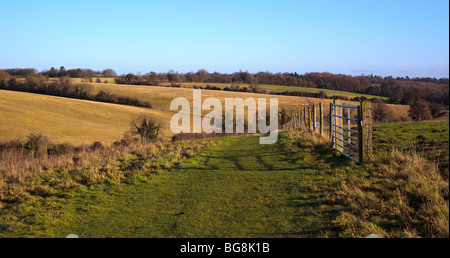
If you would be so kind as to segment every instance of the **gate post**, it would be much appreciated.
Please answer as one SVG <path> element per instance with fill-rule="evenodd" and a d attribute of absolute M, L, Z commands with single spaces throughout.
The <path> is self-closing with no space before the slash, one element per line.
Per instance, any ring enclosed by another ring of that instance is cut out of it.
<path fill-rule="evenodd" d="M 362 148 L 363 156 L 365 157 L 372 154 L 372 115 L 371 102 L 368 100 L 364 100 L 362 101 L 361 102 L 361 116 L 362 122 L 361 120 L 362 138 Z"/>
<path fill-rule="evenodd" d="M 362 119 L 361 106 L 358 106 L 357 109 L 358 130 L 358 152 L 359 164 L 362 164 L 364 155 L 363 149 L 363 145 L 362 126 Z"/>
<path fill-rule="evenodd" d="M 334 140 L 333 139 L 333 129 L 334 131 L 333 124 L 333 118 L 334 112 L 333 103 L 330 103 L 330 129 L 329 133 L 330 139 Z"/>

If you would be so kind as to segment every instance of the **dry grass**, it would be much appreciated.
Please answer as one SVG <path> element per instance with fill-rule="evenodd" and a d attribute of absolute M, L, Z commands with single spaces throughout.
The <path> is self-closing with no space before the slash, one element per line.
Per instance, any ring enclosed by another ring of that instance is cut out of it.
<path fill-rule="evenodd" d="M 0 150 L 0 237 L 6 232 L 15 232 L 28 223 L 34 224 L 33 218 L 40 218 L 48 223 L 54 219 L 53 217 L 45 217 L 45 210 L 48 205 L 69 199 L 77 192 L 93 189 L 118 186 L 122 182 L 132 182 L 136 180 L 142 180 L 146 182 L 154 175 L 159 174 L 161 170 L 169 168 L 181 162 L 183 158 L 195 156 L 202 148 L 214 144 L 213 140 L 205 141 L 199 140 L 195 141 L 171 143 L 161 141 L 157 142 L 141 142 L 135 139 L 124 139 L 121 144 L 94 149 L 90 146 L 80 146 L 76 148 L 67 148 L 67 153 L 55 154 L 45 152 L 35 155 L 24 149 L 17 146 Z"/>
<path fill-rule="evenodd" d="M 105 144 L 110 144 L 120 139 L 126 131 L 130 130 L 130 121 L 145 113 L 163 125 L 162 131 L 162 135 L 168 137 L 172 135 L 170 131 L 169 122 L 173 113 L 152 109 L 121 105 L 65 98 L 37 94 L 0 90 L 0 142 L 2 142 L 19 139 L 24 140 L 26 136 L 32 133 L 42 133 L 54 143 L 90 144 L 96 140 Z"/>
<path fill-rule="evenodd" d="M 6 180 L 9 184 L 14 183 L 22 184 L 37 176 L 41 176 L 49 174 L 71 171 L 84 168 L 94 168 L 96 173 L 103 172 L 98 170 L 99 167 L 109 166 L 119 160 L 126 160 L 135 157 L 143 159 L 162 158 L 164 153 L 169 156 L 174 155 L 174 159 L 170 160 L 174 164 L 180 162 L 180 151 L 187 148 L 190 143 L 194 149 L 204 143 L 199 140 L 199 144 L 191 142 L 193 141 L 170 144 L 165 141 L 149 142 L 140 142 L 136 137 L 125 141 L 126 143 L 112 145 L 96 149 L 93 149 L 92 145 L 83 145 L 76 147 L 66 145 L 65 149 L 65 153 L 57 154 L 53 154 L 46 151 L 35 155 L 26 149 L 19 147 L 6 148 L 0 151 L 0 175 L 1 179 Z M 94 172 L 93 177 L 97 177 Z"/>
<path fill-rule="evenodd" d="M 328 184 L 322 189 L 324 193 L 323 206 L 339 210 L 339 214 L 333 222 L 341 229 L 337 236 L 342 237 L 365 237 L 370 234 L 376 234 L 381 237 L 404 237 L 449 238 L 449 183 L 441 174 L 437 165 L 423 158 L 415 152 L 407 152 L 396 149 L 390 150 L 380 150 L 362 165 L 357 165 L 343 158 L 332 153 L 329 139 L 313 135 L 303 132 L 288 132 L 282 139 L 286 149 L 295 152 L 307 150 L 311 152 L 311 156 L 302 157 L 309 165 L 318 169 L 328 179 Z"/>
<path fill-rule="evenodd" d="M 415 153 L 406 153 L 396 150 L 373 156 L 373 167 L 365 166 L 367 174 L 363 176 L 359 173 L 350 178 L 342 179 L 336 182 L 337 190 L 334 197 L 335 201 L 350 207 L 352 216 L 347 213 L 341 215 L 336 221 L 346 227 L 341 236 L 348 237 L 359 237 L 377 224 L 377 235 L 389 237 L 430 237 L 449 238 L 449 212 L 448 199 L 449 193 L 448 182 L 443 179 L 436 164 L 431 163 Z M 380 228 L 386 230 L 380 232 Z"/>

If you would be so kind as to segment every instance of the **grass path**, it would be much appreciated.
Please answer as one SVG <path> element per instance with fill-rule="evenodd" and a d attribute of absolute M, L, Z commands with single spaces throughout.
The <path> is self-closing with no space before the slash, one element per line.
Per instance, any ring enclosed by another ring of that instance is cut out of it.
<path fill-rule="evenodd" d="M 325 236 L 330 227 L 332 217 L 324 217 L 316 207 L 321 194 L 319 190 L 325 179 L 313 169 L 306 167 L 282 150 L 280 145 L 259 145 L 259 137 L 231 137 L 222 139 L 218 144 L 183 162 L 179 167 L 162 173 L 146 184 L 136 184 L 124 190 L 100 208 L 70 226 L 58 230 L 62 237 L 72 232 L 82 237 L 263 237 L 310 237 Z"/>

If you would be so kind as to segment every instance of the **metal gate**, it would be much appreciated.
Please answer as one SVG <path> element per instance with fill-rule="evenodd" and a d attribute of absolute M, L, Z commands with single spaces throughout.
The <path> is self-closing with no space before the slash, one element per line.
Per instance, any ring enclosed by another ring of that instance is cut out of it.
<path fill-rule="evenodd" d="M 362 145 L 363 143 L 362 139 L 361 110 L 360 106 L 354 106 L 335 104 L 331 104 L 331 132 L 333 147 L 338 152 L 352 160 L 358 163 L 362 163 L 363 157 Z M 352 111 L 356 111 L 356 116 L 352 116 Z M 343 114 L 345 110 L 347 114 Z"/>

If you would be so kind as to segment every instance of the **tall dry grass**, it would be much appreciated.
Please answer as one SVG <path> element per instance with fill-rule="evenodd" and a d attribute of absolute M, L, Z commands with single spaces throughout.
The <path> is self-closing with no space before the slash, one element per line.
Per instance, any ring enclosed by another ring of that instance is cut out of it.
<path fill-rule="evenodd" d="M 19 196 L 23 196 L 29 193 L 41 195 L 45 188 L 43 195 L 54 195 L 58 189 L 77 188 L 81 186 L 90 186 L 96 184 L 116 184 L 127 178 L 156 173 L 162 168 L 168 168 L 180 162 L 183 158 L 193 156 L 201 149 L 213 143 L 213 141 L 203 140 L 176 142 L 159 141 L 151 142 L 144 142 L 137 139 L 125 139 L 110 146 L 103 146 L 96 144 L 88 146 L 84 145 L 75 147 L 67 145 L 63 148 L 59 145 L 59 150 L 63 149 L 63 153 L 54 153 L 54 147 L 47 147 L 46 152 L 34 153 L 24 148 L 19 144 L 3 144 L 0 150 L 0 202 L 4 208 L 5 204 L 12 204 L 20 200 Z"/>
<path fill-rule="evenodd" d="M 340 212 L 334 222 L 340 229 L 336 236 L 343 237 L 365 237 L 370 234 L 376 234 L 381 237 L 449 238 L 449 180 L 443 176 L 437 164 L 422 157 L 414 151 L 386 150 L 379 150 L 362 165 L 357 165 L 353 163 L 343 164 L 336 164 L 335 153 L 330 153 L 332 150 L 329 139 L 303 131 L 298 132 L 292 131 L 283 136 L 283 143 L 286 149 L 297 152 L 303 150 L 311 151 L 314 157 L 309 159 L 311 168 L 321 168 L 318 172 L 323 173 L 329 183 L 323 188 L 324 196 L 323 202 L 325 206 L 332 206 Z M 330 159 L 335 159 L 334 163 L 329 163 Z"/>

